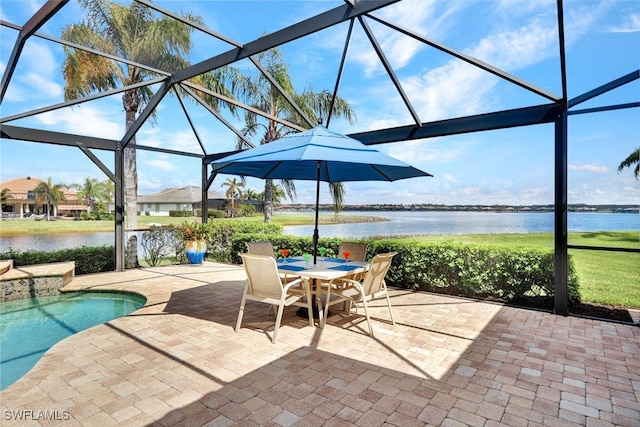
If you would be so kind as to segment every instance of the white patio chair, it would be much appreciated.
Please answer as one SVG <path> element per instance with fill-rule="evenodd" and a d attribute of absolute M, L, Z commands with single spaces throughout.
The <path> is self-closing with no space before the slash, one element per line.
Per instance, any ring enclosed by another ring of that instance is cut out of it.
<path fill-rule="evenodd" d="M 368 303 L 375 299 L 386 298 L 392 324 L 395 325 L 390 300 L 388 293 L 386 284 L 384 279 L 391 265 L 392 259 L 396 252 L 377 254 L 372 260 L 369 270 L 364 275 L 362 282 L 350 279 L 342 279 L 337 282 L 325 287 L 327 290 L 324 313 L 328 313 L 329 307 L 336 304 L 348 302 L 348 312 L 350 313 L 354 303 L 363 305 L 371 337 L 373 337 L 373 329 L 371 323 L 368 307 Z M 323 320 L 322 328 L 326 322 L 326 316 Z"/>
<path fill-rule="evenodd" d="M 338 259 L 345 259 L 343 252 L 347 251 L 350 252 L 349 260 L 354 261 L 362 261 L 362 262 L 366 260 L 366 254 L 368 246 L 368 243 L 352 242 L 342 242 L 339 247 L 338 252 Z M 363 273 L 357 273 L 348 277 L 353 280 L 360 281 L 363 277 Z"/>
<path fill-rule="evenodd" d="M 273 245 L 270 241 L 262 241 L 260 242 L 245 242 L 247 248 L 247 252 L 250 254 L 269 256 L 277 260 L 274 250 Z"/>
<path fill-rule="evenodd" d="M 274 250 L 272 242 L 268 241 L 261 241 L 259 242 L 245 242 L 247 248 L 247 252 L 250 254 L 269 256 L 277 260 L 277 257 Z M 280 273 L 281 279 L 286 283 L 295 280 L 299 279 L 299 276 L 291 273 Z"/>
<path fill-rule="evenodd" d="M 338 250 L 337 259 L 345 259 L 343 252 L 347 251 L 350 252 L 349 260 L 354 261 L 360 261 L 364 262 L 366 259 L 366 252 L 368 247 L 368 243 L 354 242 L 341 242 Z M 346 278 L 357 281 L 361 281 L 364 276 L 364 273 L 356 273 L 348 276 Z M 340 286 L 339 282 L 333 282 L 330 284 L 325 282 L 320 285 L 324 287 L 331 286 Z M 342 310 L 347 310 L 347 303 L 345 303 Z"/>
<path fill-rule="evenodd" d="M 292 281 L 283 285 L 277 267 L 275 259 L 269 256 L 248 254 L 240 254 L 247 275 L 247 279 L 236 324 L 235 331 L 239 331 L 243 317 L 246 301 L 250 300 L 268 304 L 278 307 L 272 340 L 275 344 L 283 313 L 284 307 L 292 305 L 306 307 L 309 314 L 309 324 L 314 327 L 312 313 L 310 286 L 303 286 L 302 279 Z M 306 295 L 306 303 L 302 301 Z"/>
<path fill-rule="evenodd" d="M 365 261 L 368 245 L 367 243 L 353 242 L 342 242 L 339 247 L 338 251 L 337 258 L 341 259 L 345 259 L 343 253 L 346 251 L 350 252 L 349 260 L 356 261 Z"/>

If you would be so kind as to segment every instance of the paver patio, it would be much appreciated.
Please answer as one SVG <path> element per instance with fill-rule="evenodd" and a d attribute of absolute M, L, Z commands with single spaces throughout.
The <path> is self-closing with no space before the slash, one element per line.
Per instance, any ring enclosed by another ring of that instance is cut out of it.
<path fill-rule="evenodd" d="M 477 426 L 640 426 L 640 327 L 552 314 L 451 297 L 394 289 L 391 293 L 397 325 L 390 324 L 384 302 L 373 306 L 375 339 L 368 336 L 366 322 L 359 316 L 334 313 L 324 329 L 313 328 L 295 314 L 295 308 L 287 308 L 276 345 L 269 341 L 274 319 L 263 304 L 248 303 L 241 332 L 233 332 L 244 284 L 242 267 L 208 262 L 201 266 L 174 266 L 76 277 L 67 289 L 135 290 L 149 298 L 144 308 L 132 314 L 76 334 L 53 347 L 27 375 L 0 393 L 3 425 L 27 425 L 144 426 L 148 425 L 273 426 L 345 426 L 410 425 Z"/>

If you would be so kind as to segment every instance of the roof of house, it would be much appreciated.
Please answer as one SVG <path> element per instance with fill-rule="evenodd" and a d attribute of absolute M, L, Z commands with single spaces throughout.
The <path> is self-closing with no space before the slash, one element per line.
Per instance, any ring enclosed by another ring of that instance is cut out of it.
<path fill-rule="evenodd" d="M 34 190 L 41 182 L 46 182 L 40 179 L 28 176 L 24 178 L 18 178 L 0 183 L 0 190 L 8 188 L 13 200 L 26 200 L 29 192 Z M 76 192 L 67 188 L 60 188 L 62 192 L 67 199 L 74 199 L 78 196 Z"/>
<path fill-rule="evenodd" d="M 197 186 L 185 186 L 185 187 L 165 189 L 157 193 L 146 195 L 139 195 L 137 199 L 138 203 L 201 203 L 201 189 Z M 208 191 L 208 199 L 226 199 L 225 195 L 214 191 Z"/>

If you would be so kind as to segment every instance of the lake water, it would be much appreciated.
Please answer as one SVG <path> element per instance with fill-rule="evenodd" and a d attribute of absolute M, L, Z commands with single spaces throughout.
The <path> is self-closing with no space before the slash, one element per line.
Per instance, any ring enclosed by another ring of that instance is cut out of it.
<path fill-rule="evenodd" d="M 359 215 L 383 217 L 391 221 L 379 222 L 329 225 L 321 225 L 319 231 L 321 237 L 360 238 L 378 236 L 408 236 L 415 235 L 524 233 L 553 232 L 553 213 L 498 213 L 476 212 L 381 212 L 344 212 L 343 215 Z M 110 232 L 102 233 L 70 233 L 41 235 L 3 236 L 0 243 L 0 251 L 36 249 L 50 251 L 85 246 L 114 245 L 114 234 Z M 619 213 L 614 214 L 600 213 L 568 213 L 568 231 L 580 232 L 599 231 L 627 231 L 640 230 L 640 215 L 631 213 L 627 214 Z M 312 236 L 314 226 L 284 226 L 285 234 L 299 236 Z M 138 253 L 143 254 L 141 246 Z M 286 215 L 296 215 L 294 212 Z"/>
<path fill-rule="evenodd" d="M 380 236 L 443 235 L 466 234 L 534 233 L 543 232 L 553 232 L 554 219 L 552 213 L 499 213 L 477 212 L 401 212 L 350 212 L 345 214 L 375 216 L 391 220 L 384 222 L 326 225 L 320 225 L 319 232 L 322 237 L 341 237 L 350 238 Z M 640 215 L 636 214 L 574 213 L 568 213 L 568 231 L 623 231 L 640 230 Z M 300 236 L 309 236 L 313 234 L 313 225 L 285 227 L 285 234 Z"/>

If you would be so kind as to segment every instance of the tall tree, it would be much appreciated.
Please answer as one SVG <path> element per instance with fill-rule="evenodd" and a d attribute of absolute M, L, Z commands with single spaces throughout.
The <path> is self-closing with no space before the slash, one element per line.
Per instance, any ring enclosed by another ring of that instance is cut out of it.
<path fill-rule="evenodd" d="M 280 205 L 282 202 L 282 200 L 286 200 L 287 196 L 287 195 L 284 189 L 281 185 L 275 184 L 274 184 L 272 188 L 272 202 L 274 206 L 274 207 Z"/>
<path fill-rule="evenodd" d="M 5 211 L 5 206 L 8 204 L 9 200 L 13 199 L 13 197 L 9 188 L 3 188 L 0 192 L 0 220 L 2 220 L 1 214 Z M 15 212 L 15 208 L 14 206 L 14 210 Z"/>
<path fill-rule="evenodd" d="M 65 196 L 62 190 L 65 186 L 61 184 L 53 184 L 50 176 L 47 182 L 40 182 L 34 190 L 36 203 L 40 206 L 46 206 L 47 221 L 50 221 L 51 206 L 53 206 L 56 211 L 60 202 L 66 200 Z"/>
<path fill-rule="evenodd" d="M 282 54 L 276 47 L 255 56 L 263 67 L 286 93 L 314 123 L 329 116 L 333 98 L 332 94 L 328 91 L 314 92 L 311 86 L 299 94 L 295 89 L 290 78 L 288 67 Z M 254 78 L 248 78 L 245 83 L 247 103 L 253 107 L 305 128 L 310 127 L 307 123 L 281 93 L 261 72 Z M 259 135 L 261 145 L 282 138 L 294 130 L 273 120 L 264 120 L 252 111 L 246 111 L 245 116 L 245 126 L 242 131 L 244 135 L 250 137 Z M 349 104 L 340 97 L 336 97 L 333 106 L 332 115 L 338 117 L 345 117 L 351 124 L 356 117 Z M 273 180 L 267 178 L 265 182 L 264 199 L 264 222 L 271 222 L 271 217 L 273 213 Z M 335 203 L 342 203 L 344 196 L 344 188 L 341 183 L 330 183 L 331 191 Z M 292 180 L 281 180 L 281 184 L 290 199 L 294 200 L 296 196 L 295 186 Z M 238 140 L 237 149 L 248 148 L 243 140 Z"/>
<path fill-rule="evenodd" d="M 261 194 L 254 190 L 250 188 L 247 188 L 245 191 L 245 199 L 250 200 L 261 200 Z"/>
<path fill-rule="evenodd" d="M 621 172 L 625 168 L 632 168 L 635 163 L 634 175 L 637 180 L 640 176 L 640 147 L 634 150 L 624 161 L 622 161 L 618 168 L 618 172 Z"/>
<path fill-rule="evenodd" d="M 230 206 L 229 211 L 231 216 L 234 216 L 236 211 L 235 200 L 242 200 L 244 196 L 243 191 L 245 184 L 241 179 L 239 182 L 237 178 L 229 178 L 221 185 L 228 188 L 226 192 L 226 196 Z"/>
<path fill-rule="evenodd" d="M 87 20 L 80 23 L 65 26 L 61 38 L 115 56 L 120 57 L 158 69 L 170 72 L 175 72 L 190 65 L 187 58 L 191 48 L 191 27 L 168 17 L 157 18 L 149 8 L 135 1 L 127 6 L 108 0 L 79 0 L 80 5 L 87 13 Z M 64 93 L 67 100 L 115 88 L 143 82 L 155 74 L 145 69 L 122 63 L 118 63 L 105 57 L 69 47 L 65 47 L 66 58 L 63 67 L 63 72 L 66 82 Z M 136 158 L 136 143 L 135 135 L 124 150 L 125 210 L 125 229 L 133 230 L 137 229 L 137 192 L 138 182 Z M 125 129 L 129 129 L 136 119 L 138 112 L 143 110 L 153 95 L 152 90 L 147 86 L 126 91 L 122 98 L 125 115 Z M 197 77 L 194 81 L 227 96 L 231 95 L 221 90 L 224 86 L 221 82 L 229 76 L 223 69 Z M 128 240 L 127 259 L 124 264 L 129 268 L 137 266 L 137 234 L 133 231 Z M 185 13 L 186 18 L 195 23 L 202 24 L 202 18 Z M 217 109 L 217 100 L 206 94 L 205 100 Z"/>
<path fill-rule="evenodd" d="M 72 184 L 68 187 L 79 191 L 78 195 L 83 201 L 85 205 L 89 207 L 89 212 L 94 211 L 96 201 L 110 202 L 109 188 L 106 186 L 104 180 L 102 183 L 95 178 L 91 178 L 87 177 L 82 185 L 78 184 Z"/>
<path fill-rule="evenodd" d="M 0 193 L 0 204 L 2 207 L 1 209 L 0 207 L 0 211 L 4 212 L 4 205 L 6 205 L 8 201 L 12 199 L 13 197 L 11 194 L 11 190 L 8 188 L 3 188 Z"/>

